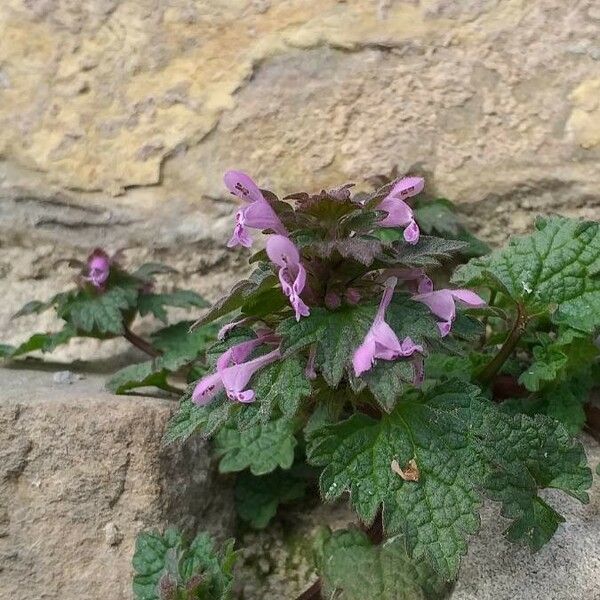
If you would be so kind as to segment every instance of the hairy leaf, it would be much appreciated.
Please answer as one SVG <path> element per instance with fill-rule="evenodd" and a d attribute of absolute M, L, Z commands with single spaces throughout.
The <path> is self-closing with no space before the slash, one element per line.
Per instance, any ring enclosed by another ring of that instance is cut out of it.
<path fill-rule="evenodd" d="M 363 600 L 370 598 L 381 600 L 435 600 L 445 598 L 450 587 L 425 561 L 412 559 L 408 556 L 402 536 L 398 536 L 378 546 L 373 545 L 364 533 L 355 529 L 337 531 L 329 536 L 322 544 L 319 554 L 319 564 L 324 584 L 324 597 L 342 600 Z M 336 590 L 342 594 L 336 594 Z"/>
<path fill-rule="evenodd" d="M 298 322 L 293 318 L 285 320 L 278 329 L 283 338 L 281 346 L 282 351 L 288 355 L 312 343 L 317 343 L 317 351 L 316 364 L 329 386 L 335 387 L 339 384 L 345 369 L 350 363 L 354 349 L 361 343 L 371 324 L 376 309 L 375 306 L 361 306 L 351 307 L 347 306 L 335 311 L 330 311 L 323 308 L 313 308 L 310 318 L 303 319 Z"/>
<path fill-rule="evenodd" d="M 133 562 L 134 573 L 133 590 L 136 600 L 162 600 L 167 589 L 177 598 L 202 598 L 206 600 L 226 600 L 231 598 L 235 557 L 232 540 L 225 542 L 221 550 L 217 551 L 210 537 L 205 533 L 199 535 L 190 543 L 174 529 L 169 529 L 162 535 L 155 533 L 142 533 L 137 536 Z"/>
<path fill-rule="evenodd" d="M 199 406 L 193 403 L 191 399 L 195 384 L 191 384 L 182 397 L 178 408 L 169 421 L 167 425 L 163 439 L 163 444 L 168 445 L 178 442 L 183 442 L 196 433 L 200 433 L 204 437 L 208 438 L 214 435 L 241 406 L 228 400 L 225 393 L 218 394 L 212 402 L 205 406 Z"/>
<path fill-rule="evenodd" d="M 15 347 L 7 345 L 0 345 L 0 357 L 9 358 L 15 358 L 21 355 L 36 351 L 40 351 L 44 353 L 51 352 L 60 345 L 67 343 L 72 338 L 78 334 L 70 325 L 65 325 L 61 331 L 50 333 L 36 333 L 19 345 Z"/>
<path fill-rule="evenodd" d="M 236 479 L 235 496 L 236 511 L 241 518 L 257 529 L 264 529 L 275 515 L 279 505 L 288 503 L 303 497 L 305 493 L 306 480 L 298 477 L 289 471 L 283 471 L 278 469 L 269 474 L 257 477 L 246 471 L 242 472 Z"/>
<path fill-rule="evenodd" d="M 216 452 L 221 458 L 219 465 L 220 472 L 224 473 L 241 471 L 248 468 L 253 475 L 263 475 L 274 470 L 279 466 L 283 469 L 289 469 L 293 463 L 296 440 L 294 436 L 294 424 L 284 418 L 276 421 L 258 424 L 240 431 L 229 425 L 222 428 L 216 436 L 215 441 Z"/>
<path fill-rule="evenodd" d="M 324 468 L 320 481 L 321 492 L 325 500 L 333 500 L 350 490 L 350 502 L 363 521 L 371 522 L 382 504 L 385 527 L 389 534 L 403 532 L 410 554 L 417 558 L 425 556 L 442 576 L 450 579 L 456 575 L 461 557 L 466 551 L 467 537 L 478 529 L 482 486 L 493 486 L 494 476 L 502 476 L 509 486 L 503 496 L 503 489 L 491 488 L 491 495 L 504 503 L 508 515 L 518 523 L 526 520 L 533 535 L 522 536 L 533 548 L 542 536 L 536 532 L 549 529 L 549 518 L 546 513 L 542 522 L 536 522 L 534 507 L 539 506 L 537 491 L 545 487 L 557 487 L 582 500 L 586 499 L 585 489 L 592 483 L 581 446 L 569 439 L 566 431 L 553 421 L 543 417 L 511 416 L 480 396 L 477 389 L 464 383 L 448 382 L 426 393 L 404 397 L 391 414 L 384 414 L 379 421 L 362 414 L 356 414 L 346 421 L 316 430 L 309 441 L 308 461 Z M 518 488 L 516 481 L 525 469 L 531 475 L 530 488 Z M 401 477 L 412 465 L 417 480 Z"/>
<path fill-rule="evenodd" d="M 78 291 L 57 306 L 57 314 L 80 332 L 95 335 L 104 335 L 108 334 L 119 335 L 124 332 L 124 323 L 128 312 L 135 308 L 138 297 L 138 291 L 135 283 L 125 281 L 122 285 L 115 285 L 103 293 L 93 289 L 87 288 Z"/>
<path fill-rule="evenodd" d="M 386 249 L 386 262 L 397 264 L 401 264 L 407 267 L 435 267 L 440 266 L 442 261 L 448 259 L 454 254 L 460 251 L 466 247 L 466 243 L 455 240 L 447 240 L 442 238 L 427 236 L 421 236 L 418 243 L 414 245 L 408 244 L 399 238 L 399 229 L 388 230 L 382 229 L 380 235 L 386 235 L 386 231 L 391 233 L 388 236 L 389 241 L 394 241 L 394 237 L 389 238 L 390 235 L 396 237 L 400 242 Z"/>
<path fill-rule="evenodd" d="M 261 264 L 250 276 L 247 280 L 243 280 L 234 285 L 228 294 L 218 301 L 212 307 L 196 324 L 203 325 L 213 322 L 223 316 L 243 307 L 246 303 L 251 301 L 252 297 L 261 293 L 277 285 L 278 281 L 276 276 L 271 271 L 270 266 Z"/>
<path fill-rule="evenodd" d="M 141 294 L 138 301 L 138 308 L 141 316 L 151 314 L 164 323 L 167 323 L 167 315 L 166 306 L 185 308 L 205 308 L 209 306 L 208 302 L 198 294 L 190 290 L 177 290 L 171 293 L 163 293 L 157 294 L 149 293 Z"/>
<path fill-rule="evenodd" d="M 454 281 L 468 286 L 483 285 L 507 295 L 515 302 L 523 306 L 528 314 L 550 313 L 554 322 L 592 333 L 600 324 L 600 231 L 598 223 L 577 221 L 561 217 L 546 218 L 537 220 L 535 233 L 529 236 L 512 239 L 508 246 L 485 257 L 471 261 L 456 272 Z"/>

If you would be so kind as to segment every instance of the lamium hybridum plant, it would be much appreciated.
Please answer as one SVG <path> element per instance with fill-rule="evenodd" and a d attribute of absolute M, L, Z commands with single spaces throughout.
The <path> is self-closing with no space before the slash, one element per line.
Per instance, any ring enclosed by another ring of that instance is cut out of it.
<path fill-rule="evenodd" d="M 169 382 L 169 377 L 176 374 L 193 379 L 205 368 L 204 352 L 208 341 L 214 339 L 216 328 L 211 325 L 198 329 L 191 335 L 188 330 L 193 321 L 182 321 L 168 326 L 168 307 L 192 309 L 208 307 L 208 303 L 194 291 L 174 289 L 167 293 L 156 291 L 157 284 L 155 280 L 157 275 L 172 275 L 176 270 L 160 263 L 145 263 L 132 272 L 126 271 L 122 264 L 122 251 L 110 256 L 103 249 L 94 249 L 85 262 L 74 259 L 61 261 L 78 270 L 72 288 L 57 294 L 47 301 L 31 301 L 21 308 L 13 318 L 34 314 L 53 309 L 63 322 L 62 330 L 55 332 L 36 333 L 18 346 L 0 344 L 0 358 L 13 360 L 34 351 L 51 352 L 76 336 L 103 340 L 123 337 L 152 358 L 148 361 L 127 367 L 116 373 L 106 384 L 111 391 L 123 393 L 138 387 L 156 387 L 178 394 L 182 392 Z M 136 317 L 151 315 L 165 326 L 154 330 L 148 340 L 133 332 L 132 325 Z"/>
<path fill-rule="evenodd" d="M 600 326 L 600 232 L 597 224 L 554 217 L 538 220 L 533 235 L 513 240 L 505 249 L 491 252 L 459 224 L 447 201 L 435 200 L 428 207 L 422 177 L 395 178 L 372 193 L 354 193 L 350 185 L 315 194 L 297 193 L 282 199 L 260 188 L 244 172 L 227 172 L 224 185 L 241 201 L 229 246 L 251 248 L 257 231 L 265 234 L 264 246 L 249 256 L 255 270 L 202 316 L 196 327 L 222 321 L 217 343 L 207 352 L 207 371 L 187 389 L 164 437 L 167 444 L 198 434 L 212 438 L 222 473 L 238 473 L 235 496 L 240 518 L 256 528 L 266 527 L 279 505 L 311 494 L 311 477 L 316 473 L 321 500 L 330 503 L 347 497 L 358 518 L 355 528 L 333 532 L 324 530 L 314 544 L 320 579 L 303 593 L 301 598 L 390 599 L 443 597 L 457 573 L 469 539 L 480 527 L 479 511 L 485 498 L 498 503 L 509 522 L 505 537 L 537 550 L 550 539 L 563 519 L 539 491 L 552 487 L 587 503 L 592 478 L 581 443 L 571 437 L 585 425 L 585 403 L 598 378 L 598 350 L 593 342 Z"/>

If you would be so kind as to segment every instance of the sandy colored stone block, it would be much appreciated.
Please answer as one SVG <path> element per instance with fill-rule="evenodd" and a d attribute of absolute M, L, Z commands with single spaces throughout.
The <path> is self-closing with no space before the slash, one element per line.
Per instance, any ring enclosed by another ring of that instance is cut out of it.
<path fill-rule="evenodd" d="M 195 440 L 178 449 L 161 450 L 160 441 L 165 424 L 174 406 L 173 401 L 138 397 L 115 397 L 103 391 L 103 377 L 87 375 L 71 384 L 53 382 L 53 372 L 0 368 L 0 599 L 44 598 L 50 600 L 79 600 L 86 599 L 121 600 L 131 598 L 131 560 L 135 536 L 140 530 L 177 524 L 189 531 L 208 530 L 222 538 L 230 533 L 232 510 L 229 490 L 216 477 L 204 442 Z"/>

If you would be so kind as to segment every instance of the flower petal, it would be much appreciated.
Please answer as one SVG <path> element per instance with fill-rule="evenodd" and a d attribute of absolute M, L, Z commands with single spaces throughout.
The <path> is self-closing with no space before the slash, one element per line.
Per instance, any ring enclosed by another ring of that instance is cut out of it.
<path fill-rule="evenodd" d="M 401 198 L 414 196 L 420 193 L 424 188 L 424 179 L 420 177 L 406 177 L 399 180 L 392 188 L 390 195 Z"/>
<path fill-rule="evenodd" d="M 203 406 L 211 402 L 220 390 L 224 388 L 222 380 L 218 373 L 213 373 L 202 378 L 196 385 L 192 394 L 192 401 L 199 406 Z"/>
<path fill-rule="evenodd" d="M 371 369 L 374 363 L 376 346 L 375 340 L 371 333 L 369 332 L 360 346 L 357 347 L 353 355 L 352 363 L 353 365 L 355 375 L 359 377 L 362 373 Z"/>
<path fill-rule="evenodd" d="M 258 187 L 252 179 L 245 172 L 231 170 L 231 171 L 226 172 L 223 179 L 226 186 L 231 193 L 241 198 L 250 202 L 255 202 L 260 199 L 264 200 L 264 196 L 260 191 Z"/>
<path fill-rule="evenodd" d="M 299 251 L 293 242 L 288 238 L 282 235 L 270 235 L 267 240 L 266 247 L 266 251 L 271 261 L 281 267 L 284 267 L 292 265 L 299 265 L 300 261 Z"/>
<path fill-rule="evenodd" d="M 475 307 L 485 306 L 486 302 L 478 295 L 470 290 L 466 289 L 460 289 L 456 290 L 450 290 L 451 293 L 454 299 L 459 301 L 467 305 Z"/>

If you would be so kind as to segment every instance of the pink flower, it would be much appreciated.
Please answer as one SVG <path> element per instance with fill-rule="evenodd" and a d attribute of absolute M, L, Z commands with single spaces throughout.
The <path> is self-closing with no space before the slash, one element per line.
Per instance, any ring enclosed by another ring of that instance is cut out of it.
<path fill-rule="evenodd" d="M 412 297 L 413 300 L 423 303 L 430 308 L 431 312 L 442 320 L 437 323 L 442 337 L 446 336 L 450 331 L 453 322 L 456 316 L 455 302 L 458 301 L 468 306 L 476 307 L 480 307 L 486 304 L 484 300 L 475 293 L 466 289 L 450 290 L 449 288 L 436 291 L 431 291 L 427 293 L 422 293 Z"/>
<path fill-rule="evenodd" d="M 88 258 L 87 264 L 88 274 L 84 278 L 97 288 L 102 288 L 109 276 L 110 270 L 110 258 L 102 249 L 95 249 Z"/>
<path fill-rule="evenodd" d="M 410 283 L 408 287 L 415 293 L 424 294 L 433 291 L 433 282 L 422 269 L 416 268 L 411 269 L 392 269 L 386 270 L 387 274 L 397 277 L 399 281 Z"/>
<path fill-rule="evenodd" d="M 386 281 L 385 288 L 380 304 L 372 325 L 362 343 L 355 351 L 352 360 L 356 377 L 371 369 L 377 358 L 390 361 L 402 357 L 408 357 L 416 352 L 423 353 L 423 347 L 416 344 L 407 336 L 401 343 L 396 334 L 385 321 L 385 312 L 391 301 L 397 281 L 394 276 Z"/>
<path fill-rule="evenodd" d="M 424 179 L 419 177 L 407 177 L 398 181 L 392 188 L 389 194 L 383 199 L 377 208 L 388 213 L 386 217 L 380 221 L 380 225 L 386 227 L 404 227 L 404 237 L 406 241 L 412 244 L 416 244 L 419 240 L 420 232 L 412 210 L 402 199 L 414 196 L 421 192 L 424 187 Z"/>
<path fill-rule="evenodd" d="M 286 236 L 287 231 L 271 206 L 264 197 L 262 193 L 249 176 L 242 172 L 236 171 L 228 171 L 224 177 L 224 183 L 231 193 L 248 202 L 245 206 L 236 212 L 236 223 L 233 234 L 227 245 L 233 247 L 239 244 L 249 248 L 252 244 L 252 239 L 246 228 L 253 228 L 262 230 L 269 229 Z"/>
<path fill-rule="evenodd" d="M 279 266 L 279 278 L 282 289 L 284 293 L 289 299 L 291 304 L 295 311 L 296 319 L 298 322 L 302 316 L 309 316 L 310 312 L 309 308 L 303 301 L 300 296 L 306 284 L 306 271 L 300 260 L 300 256 L 297 248 L 287 237 L 280 235 L 270 235 L 267 241 L 266 250 L 270 260 Z"/>
<path fill-rule="evenodd" d="M 217 368 L 216 372 L 206 376 L 197 383 L 192 395 L 192 399 L 196 404 L 203 406 L 211 402 L 218 393 L 224 389 L 230 400 L 246 403 L 253 401 L 255 394 L 253 390 L 244 389 L 256 371 L 270 363 L 280 358 L 280 350 L 276 349 L 269 353 L 258 357 L 250 361 L 244 362 L 253 351 L 264 343 L 279 341 L 274 335 L 265 335 L 233 346 L 221 355 L 217 361 Z"/>

